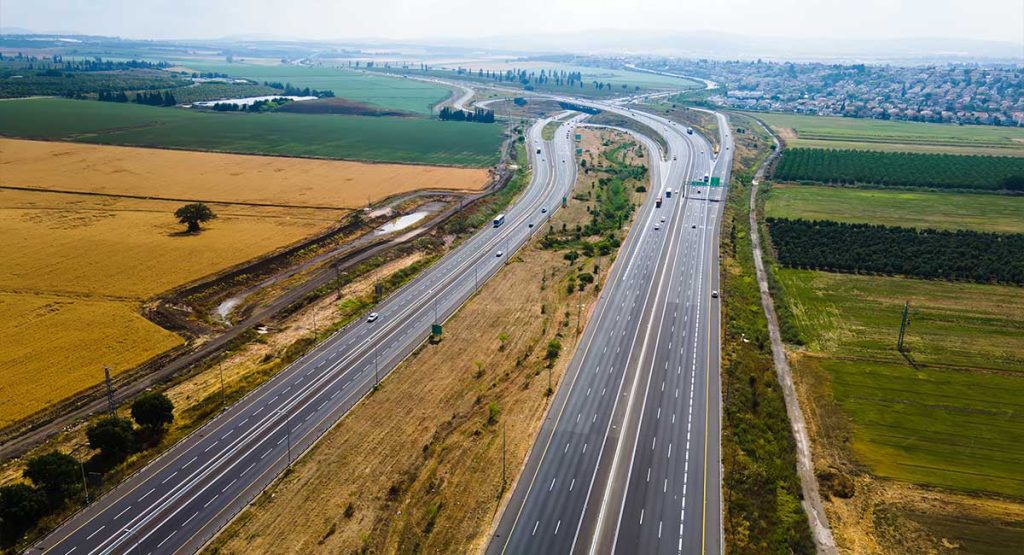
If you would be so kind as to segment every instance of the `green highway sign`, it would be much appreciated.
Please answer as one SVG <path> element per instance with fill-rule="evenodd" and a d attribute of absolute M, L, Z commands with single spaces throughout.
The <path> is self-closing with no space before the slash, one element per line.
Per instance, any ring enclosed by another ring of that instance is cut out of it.
<path fill-rule="evenodd" d="M 710 182 L 711 187 L 716 187 L 720 186 L 720 178 L 718 177 L 711 177 Z"/>
<path fill-rule="evenodd" d="M 691 186 L 696 187 L 701 187 L 706 186 L 704 182 L 700 180 L 695 180 L 691 181 Z"/>
<path fill-rule="evenodd" d="M 576 154 L 579 155 L 583 154 L 582 153 L 582 148 L 577 148 L 576 150 Z"/>
<path fill-rule="evenodd" d="M 440 337 L 442 334 L 443 329 L 441 324 L 436 324 L 436 323 L 431 325 L 431 335 L 435 337 Z"/>
<path fill-rule="evenodd" d="M 577 134 L 576 133 L 575 138 L 577 141 L 581 140 L 582 137 L 581 134 Z"/>

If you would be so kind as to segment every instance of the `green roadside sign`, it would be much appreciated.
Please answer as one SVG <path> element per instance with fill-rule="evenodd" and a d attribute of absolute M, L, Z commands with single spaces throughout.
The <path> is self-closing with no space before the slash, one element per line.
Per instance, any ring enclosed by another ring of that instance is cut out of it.
<path fill-rule="evenodd" d="M 431 327 L 431 335 L 436 338 L 442 335 L 443 328 L 441 324 L 434 323 Z"/>
<path fill-rule="evenodd" d="M 691 186 L 696 187 L 702 187 L 706 185 L 703 181 L 699 180 L 695 180 L 691 181 Z"/>
<path fill-rule="evenodd" d="M 710 186 L 715 187 L 719 187 L 720 185 L 720 178 L 718 177 L 711 177 L 710 182 Z"/>
<path fill-rule="evenodd" d="M 576 154 L 579 155 L 583 154 L 582 153 L 582 148 L 577 148 L 576 150 Z"/>
<path fill-rule="evenodd" d="M 580 141 L 582 137 L 581 134 L 576 134 L 575 136 L 575 140 Z"/>

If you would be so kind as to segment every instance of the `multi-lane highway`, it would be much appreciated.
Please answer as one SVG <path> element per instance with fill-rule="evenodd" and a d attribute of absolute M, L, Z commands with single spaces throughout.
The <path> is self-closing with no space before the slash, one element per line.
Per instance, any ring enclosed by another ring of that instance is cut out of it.
<path fill-rule="evenodd" d="M 338 332 L 300 360 L 170 450 L 108 494 L 74 516 L 36 546 L 35 553 L 70 554 L 195 552 L 294 460 L 336 422 L 427 337 L 432 324 L 450 315 L 527 240 L 534 230 L 559 207 L 575 180 L 572 145 L 566 133 L 557 133 L 554 141 L 543 141 L 540 131 L 549 120 L 540 120 L 527 131 L 533 179 L 521 198 L 509 209 L 503 225 L 482 230 L 374 309 L 379 315 L 375 322 L 357 321 Z M 572 127 L 581 115 L 563 124 Z"/>
<path fill-rule="evenodd" d="M 651 201 L 641 210 L 619 256 L 591 321 L 506 507 L 496 527 L 487 551 L 493 553 L 700 553 L 721 551 L 719 352 L 719 307 L 712 293 L 718 289 L 717 245 L 724 190 L 689 186 L 691 181 L 715 174 L 727 184 L 732 148 L 724 118 L 718 115 L 724 149 L 716 158 L 707 140 L 657 116 L 608 105 L 603 106 L 647 124 L 664 137 L 669 148 L 652 168 L 652 196 L 666 197 L 660 209 Z M 651 152 L 659 150 L 647 140 Z"/>

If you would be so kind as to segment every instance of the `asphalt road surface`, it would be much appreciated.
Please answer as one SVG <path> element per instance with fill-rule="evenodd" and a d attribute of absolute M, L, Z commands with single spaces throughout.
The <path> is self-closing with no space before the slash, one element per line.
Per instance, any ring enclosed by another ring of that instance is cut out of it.
<path fill-rule="evenodd" d="M 722 551 L 721 519 L 719 343 L 720 311 L 712 292 L 718 290 L 718 234 L 725 189 L 690 186 L 691 181 L 715 174 L 727 184 L 733 146 L 723 117 L 719 116 L 723 152 L 715 158 L 706 139 L 660 117 L 604 105 L 645 123 L 664 136 L 669 149 L 652 169 L 652 196 L 638 215 L 570 367 L 489 544 L 488 553 L 718 553 Z M 675 193 L 656 209 L 654 198 L 669 189 Z"/>
<path fill-rule="evenodd" d="M 541 130 L 549 120 L 540 120 L 527 131 L 534 179 L 509 211 L 503 224 L 479 232 L 374 309 L 380 317 L 371 324 L 362 318 L 336 333 L 317 348 L 175 446 L 111 492 L 84 509 L 35 546 L 32 552 L 53 554 L 168 553 L 197 551 L 352 407 L 428 336 L 432 324 L 448 317 L 531 236 L 557 208 L 576 180 L 571 141 L 563 131 L 552 141 L 542 141 Z M 567 122 L 563 128 L 574 126 L 580 116 Z"/>

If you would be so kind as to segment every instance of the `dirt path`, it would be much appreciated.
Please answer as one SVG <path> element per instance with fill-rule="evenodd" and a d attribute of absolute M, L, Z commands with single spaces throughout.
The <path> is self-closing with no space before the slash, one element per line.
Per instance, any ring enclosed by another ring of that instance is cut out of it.
<path fill-rule="evenodd" d="M 751 236 L 757 278 L 763 307 L 767 320 L 774 364 L 782 390 L 797 449 L 797 469 L 800 477 L 804 508 L 807 513 L 818 552 L 830 555 L 838 553 L 836 546 L 821 499 L 813 465 L 809 436 L 793 383 L 792 375 L 781 338 L 778 321 L 773 301 L 770 295 L 762 255 L 761 244 L 757 222 L 756 197 L 760 181 L 764 178 L 765 170 L 781 152 L 781 144 L 773 133 L 776 146 L 775 152 L 764 161 L 757 171 L 752 181 L 749 212 Z"/>

